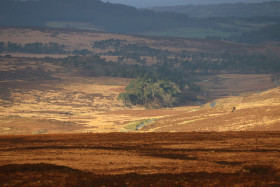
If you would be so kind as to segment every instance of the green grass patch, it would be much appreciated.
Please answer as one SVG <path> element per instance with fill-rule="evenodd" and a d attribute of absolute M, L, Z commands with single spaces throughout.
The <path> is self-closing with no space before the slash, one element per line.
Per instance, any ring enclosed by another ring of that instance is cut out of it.
<path fill-rule="evenodd" d="M 154 119 L 144 119 L 146 120 L 141 120 L 134 122 L 128 124 L 125 128 L 125 132 L 130 132 L 139 130 L 145 126 L 146 126 L 153 122 L 154 121 L 156 120 Z"/>

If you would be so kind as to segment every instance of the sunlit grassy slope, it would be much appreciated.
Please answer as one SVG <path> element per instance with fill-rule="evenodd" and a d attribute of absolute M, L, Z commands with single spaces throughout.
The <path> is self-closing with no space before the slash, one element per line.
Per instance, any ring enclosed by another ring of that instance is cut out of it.
<path fill-rule="evenodd" d="M 280 109 L 280 87 L 266 91 L 247 95 L 233 96 L 221 99 L 219 99 L 188 111 L 186 110 L 189 108 L 181 109 L 186 111 L 180 114 L 167 117 L 158 120 L 153 124 L 144 128 L 143 131 L 154 132 L 167 132 L 196 131 L 242 131 L 246 130 L 253 131 L 270 130 L 268 131 L 280 130 L 280 117 L 279 113 Z"/>

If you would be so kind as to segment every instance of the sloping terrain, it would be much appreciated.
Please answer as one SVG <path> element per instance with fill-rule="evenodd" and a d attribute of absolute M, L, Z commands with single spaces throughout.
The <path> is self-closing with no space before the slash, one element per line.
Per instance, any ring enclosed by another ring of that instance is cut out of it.
<path fill-rule="evenodd" d="M 280 87 L 263 92 L 241 96 L 234 96 L 222 99 L 218 99 L 212 102 L 183 113 L 169 117 L 163 118 L 158 120 L 151 125 L 144 128 L 143 131 L 154 132 L 170 132 L 193 131 L 265 131 L 276 131 L 280 130 L 280 117 L 279 113 L 280 109 Z"/>

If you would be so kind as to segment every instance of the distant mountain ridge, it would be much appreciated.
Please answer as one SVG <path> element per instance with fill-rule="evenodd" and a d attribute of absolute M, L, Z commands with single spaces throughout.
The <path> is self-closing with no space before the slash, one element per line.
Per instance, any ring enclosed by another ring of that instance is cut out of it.
<path fill-rule="evenodd" d="M 272 2 L 254 3 L 233 3 L 235 4 L 229 3 L 219 4 L 197 5 L 174 6 L 170 6 L 154 7 L 150 9 L 160 12 L 171 12 L 182 13 L 187 15 L 191 17 L 244 17 L 267 16 L 280 16 L 280 1 L 270 1 Z"/>

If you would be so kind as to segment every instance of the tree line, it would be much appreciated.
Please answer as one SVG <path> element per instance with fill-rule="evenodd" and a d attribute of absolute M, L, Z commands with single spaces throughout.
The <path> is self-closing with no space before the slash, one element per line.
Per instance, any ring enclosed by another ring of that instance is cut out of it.
<path fill-rule="evenodd" d="M 92 55 L 92 52 L 87 49 L 76 49 L 71 52 L 72 51 L 66 51 L 64 45 L 53 42 L 45 43 L 38 42 L 32 43 L 27 43 L 23 45 L 19 43 L 11 42 L 4 43 L 6 42 L 4 42 L 0 42 L 0 53 L 5 53 L 3 52 L 9 53 L 18 52 L 22 53 L 41 54 L 65 54 L 84 55 Z"/>
<path fill-rule="evenodd" d="M 228 73 L 271 73 L 280 72 L 280 61 L 279 57 L 275 54 L 266 55 L 262 54 L 234 54 L 225 52 L 223 53 L 217 54 L 199 53 L 193 54 L 184 59 L 179 60 L 180 67 L 185 71 L 188 72 L 221 73 L 219 72 Z"/>
<path fill-rule="evenodd" d="M 65 50 L 65 46 L 54 42 L 44 43 L 39 42 L 31 43 L 27 43 L 23 45 L 19 43 L 10 42 L 4 43 L 6 42 L 0 42 L 0 53 L 7 52 L 20 52 L 24 53 L 43 54 L 64 54 L 68 52 L 66 51 Z"/>
<path fill-rule="evenodd" d="M 97 41 L 93 43 L 93 48 L 106 49 L 114 49 L 114 51 L 111 50 L 108 52 L 102 54 L 118 56 L 122 56 L 135 59 L 142 56 L 148 56 L 152 57 L 159 56 L 167 56 L 171 54 L 171 52 L 167 50 L 163 50 L 154 48 L 152 48 L 144 44 L 135 44 L 129 43 L 125 40 L 112 39 L 108 39 L 108 40 Z"/>
<path fill-rule="evenodd" d="M 146 57 L 152 57 L 152 60 L 156 63 L 159 68 L 168 69 L 164 67 L 171 69 L 177 69 L 176 72 L 189 72 L 193 73 L 197 72 L 210 73 L 220 73 L 218 72 L 227 73 L 269 73 L 280 72 L 280 60 L 278 56 L 274 54 L 251 53 L 237 52 L 221 52 L 219 51 L 211 53 L 207 52 L 190 52 L 183 50 L 180 52 L 174 52 L 153 48 L 146 45 L 134 44 L 130 44 L 123 40 L 117 40 L 112 39 L 95 42 L 93 45 L 95 47 L 109 50 L 108 52 L 104 52 L 99 54 L 113 56 L 118 56 L 118 63 L 126 63 L 130 59 L 142 66 L 146 66 Z"/>

